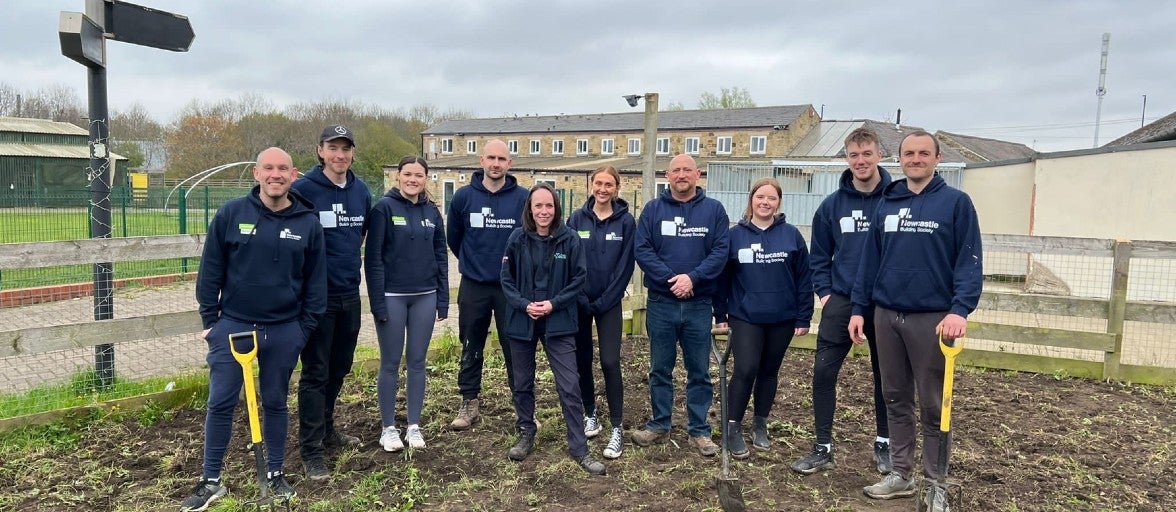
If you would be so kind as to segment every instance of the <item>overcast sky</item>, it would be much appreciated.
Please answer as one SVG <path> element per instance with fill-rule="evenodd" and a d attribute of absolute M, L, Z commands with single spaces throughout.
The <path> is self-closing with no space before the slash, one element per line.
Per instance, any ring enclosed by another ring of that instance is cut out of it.
<path fill-rule="evenodd" d="M 109 102 L 115 109 L 139 102 L 165 123 L 191 99 L 214 100 L 256 92 L 280 107 L 296 102 L 329 99 L 355 100 L 394 109 L 421 103 L 470 111 L 479 116 L 629 111 L 620 95 L 658 91 L 663 106 L 675 101 L 693 109 L 701 92 L 735 86 L 747 88 L 759 106 L 811 104 L 828 119 L 864 118 L 893 121 L 900 107 L 903 124 L 1021 142 L 1042 151 L 1087 148 L 1093 144 L 1102 33 L 1112 33 L 1099 142 L 1104 143 L 1139 127 L 1145 93 L 1147 122 L 1176 111 L 1176 58 L 1172 58 L 1176 1 L 803 2 L 783 1 L 735 2 L 567 0 L 549 1 L 230 1 L 140 0 L 140 4 L 189 16 L 197 37 L 188 53 L 174 53 L 113 42 L 108 44 Z M 8 0 L 0 21 L 0 81 L 24 90 L 65 83 L 85 98 L 84 68 L 61 55 L 57 32 L 59 11 L 84 11 L 84 0 Z"/>

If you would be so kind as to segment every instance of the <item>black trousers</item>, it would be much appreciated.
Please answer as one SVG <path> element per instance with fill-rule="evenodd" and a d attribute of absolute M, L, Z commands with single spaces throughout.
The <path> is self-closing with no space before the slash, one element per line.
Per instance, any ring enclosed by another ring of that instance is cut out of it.
<path fill-rule="evenodd" d="M 623 385 L 620 358 L 622 326 L 622 318 L 621 305 L 619 304 L 609 310 L 593 315 L 584 306 L 579 309 L 579 330 L 575 336 L 577 369 L 579 373 L 579 387 L 584 409 L 587 414 L 596 414 L 596 403 L 594 379 L 592 368 L 593 350 L 592 322 L 595 318 L 599 349 L 600 365 L 604 380 L 611 427 L 620 427 L 623 423 Z"/>
<path fill-rule="evenodd" d="M 323 452 L 323 439 L 334 430 L 333 416 L 335 405 L 346 375 L 350 374 L 360 328 L 361 302 L 358 293 L 352 296 L 328 298 L 326 311 L 301 352 L 302 369 L 298 387 L 300 453 L 304 459 L 321 457 Z"/>
<path fill-rule="evenodd" d="M 583 424 L 584 412 L 579 391 L 575 357 L 575 342 L 574 335 L 548 337 L 537 334 L 529 340 L 514 339 L 509 342 L 513 353 L 512 357 L 514 385 L 512 395 L 517 417 L 516 425 L 519 431 L 536 432 L 534 420 L 535 402 L 534 385 L 537 342 L 542 339 L 547 358 L 555 379 L 555 383 L 567 431 L 566 436 L 571 457 L 580 458 L 589 452 Z M 535 332 L 539 333 L 545 331 L 545 320 L 536 321 Z"/>
<path fill-rule="evenodd" d="M 833 420 L 836 406 L 836 386 L 840 370 L 852 344 L 847 330 L 852 306 L 848 297 L 832 293 L 822 310 L 814 362 L 813 393 L 814 422 L 817 444 L 831 444 Z M 874 311 L 868 311 L 865 317 L 864 331 L 868 341 L 872 370 L 874 389 L 873 397 L 877 436 L 889 438 L 886 404 L 883 399 L 874 317 Z"/>
<path fill-rule="evenodd" d="M 482 283 L 471 280 L 463 276 L 460 282 L 458 296 L 459 318 L 458 316 L 459 336 L 462 346 L 462 352 L 458 377 L 459 391 L 465 400 L 479 397 L 482 386 L 483 355 L 492 314 L 498 334 L 498 340 L 504 355 L 508 387 L 513 390 L 514 383 L 511 351 L 505 335 L 505 319 L 507 303 L 499 283 Z"/>
<path fill-rule="evenodd" d="M 748 403 L 754 395 L 754 416 L 767 418 L 775 399 L 778 385 L 778 373 L 795 331 L 795 322 L 771 324 L 753 324 L 732 317 L 729 321 L 731 329 L 730 343 L 734 369 L 729 388 L 729 418 L 739 424 L 743 421 Z"/>

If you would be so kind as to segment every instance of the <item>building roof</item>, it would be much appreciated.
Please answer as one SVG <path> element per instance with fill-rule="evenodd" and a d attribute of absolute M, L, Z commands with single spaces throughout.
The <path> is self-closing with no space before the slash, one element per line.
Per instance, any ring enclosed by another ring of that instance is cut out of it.
<path fill-rule="evenodd" d="M 1110 147 L 1153 142 L 1176 140 L 1176 112 L 1172 113 L 1112 141 L 1102 147 Z"/>
<path fill-rule="evenodd" d="M 823 120 L 807 134 L 787 156 L 788 158 L 815 159 L 841 159 L 845 158 L 844 141 L 850 132 L 857 128 L 865 127 L 873 129 L 878 135 L 883 157 L 896 158 L 901 141 L 907 135 L 923 128 L 863 119 L 843 121 L 837 120 Z M 953 147 L 942 145 L 941 150 L 943 155 L 942 163 L 965 163 L 971 161 Z"/>
<path fill-rule="evenodd" d="M 511 171 L 590 171 L 604 165 L 611 165 L 619 171 L 639 172 L 645 168 L 645 158 L 637 156 L 595 156 L 563 157 L 555 156 L 545 157 L 515 156 L 512 161 Z M 473 155 L 438 158 L 429 161 L 429 169 L 481 169 L 478 157 Z M 663 155 L 655 157 L 655 170 L 662 171 L 667 169 L 674 155 Z M 705 171 L 707 163 L 713 161 L 732 161 L 729 156 L 712 158 L 695 157 L 697 165 Z M 772 159 L 761 158 L 747 161 L 769 163 Z M 385 170 L 396 166 L 386 165 Z"/>
<path fill-rule="evenodd" d="M 42 119 L 11 117 L 0 116 L 0 131 L 33 133 L 89 136 L 88 131 L 73 124 Z"/>
<path fill-rule="evenodd" d="M 493 118 L 450 120 L 444 121 L 424 131 L 421 135 L 443 135 L 533 133 L 571 133 L 644 131 L 644 112 L 626 112 L 622 113 L 581 114 L 546 116 L 520 116 Z M 787 127 L 813 106 L 807 105 L 797 105 L 730 109 L 667 111 L 658 113 L 658 130 L 692 130 Z"/>
<path fill-rule="evenodd" d="M 27 157 L 67 158 L 76 159 L 90 159 L 88 146 L 80 146 L 48 144 L 0 142 L 0 156 Z M 119 160 L 127 160 L 127 158 L 111 152 L 112 159 Z"/>
<path fill-rule="evenodd" d="M 1023 144 L 987 138 L 950 133 L 940 130 L 934 134 L 940 140 L 941 144 L 954 148 L 966 157 L 969 162 L 985 162 L 1020 159 L 1034 156 L 1037 152 Z"/>

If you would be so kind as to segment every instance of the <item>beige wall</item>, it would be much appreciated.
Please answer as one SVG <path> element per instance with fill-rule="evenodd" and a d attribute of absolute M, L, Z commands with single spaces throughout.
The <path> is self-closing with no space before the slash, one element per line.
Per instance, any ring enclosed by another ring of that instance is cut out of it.
<path fill-rule="evenodd" d="M 972 199 L 977 210 L 982 233 L 1005 234 L 1029 234 L 1035 164 L 1031 162 L 1006 166 L 972 168 L 964 170 L 963 188 Z"/>

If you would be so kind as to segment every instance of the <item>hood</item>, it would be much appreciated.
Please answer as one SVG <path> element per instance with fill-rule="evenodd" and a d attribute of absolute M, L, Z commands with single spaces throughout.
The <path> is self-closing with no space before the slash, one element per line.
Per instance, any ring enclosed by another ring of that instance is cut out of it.
<path fill-rule="evenodd" d="M 273 215 L 283 217 L 290 217 L 304 213 L 315 213 L 315 205 L 292 188 L 288 192 L 288 196 L 291 200 L 292 206 L 279 211 L 272 211 L 260 200 L 260 185 L 255 185 L 248 196 L 249 202 L 253 205 L 263 214 Z"/>
<path fill-rule="evenodd" d="M 613 213 L 609 218 L 620 217 L 630 209 L 627 201 L 619 197 L 615 197 L 612 201 Z M 595 203 L 595 197 L 590 196 L 583 206 L 581 208 L 585 213 L 590 214 L 590 218 L 595 219 L 595 214 L 593 210 Z"/>
<path fill-rule="evenodd" d="M 751 222 L 752 221 L 747 218 L 739 220 L 738 225 L 757 231 L 766 231 L 768 230 L 763 230 Z M 772 223 L 768 229 L 774 228 L 786 222 L 786 216 L 782 213 L 777 213 Z"/>
<path fill-rule="evenodd" d="M 577 236 L 574 231 L 565 224 L 561 224 L 561 225 L 552 232 L 551 236 L 546 238 L 551 242 L 556 243 L 564 241 L 565 239 Z M 532 239 L 540 241 L 544 239 L 536 232 L 526 231 L 527 236 L 531 237 Z"/>
<path fill-rule="evenodd" d="M 302 177 L 324 186 L 338 188 L 338 186 L 328 178 L 323 170 L 323 165 L 320 164 L 315 166 Z M 346 176 L 346 183 L 341 189 L 349 189 L 356 181 L 357 177 L 351 169 L 348 169 Z"/>
<path fill-rule="evenodd" d="M 885 198 L 889 200 L 904 199 L 914 197 L 917 195 L 924 195 L 938 190 L 947 186 L 945 180 L 936 172 L 933 176 L 929 184 L 922 190 L 920 194 L 916 194 L 910 191 L 907 178 L 894 181 L 887 186 L 883 193 Z"/>
<path fill-rule="evenodd" d="M 429 202 L 426 194 L 422 192 L 417 198 L 415 204 L 402 195 L 400 191 L 397 187 L 393 187 L 383 196 L 407 204 L 419 205 Z"/>
<path fill-rule="evenodd" d="M 858 191 L 853 185 L 853 175 L 851 170 L 847 168 L 842 174 L 840 180 L 840 189 L 845 192 L 864 197 L 869 197 L 875 195 L 884 191 L 889 184 L 893 181 L 889 172 L 879 166 L 877 167 L 881 180 L 872 192 L 865 193 Z"/>
<path fill-rule="evenodd" d="M 686 201 L 680 201 L 674 198 L 669 187 L 668 187 L 661 193 L 660 198 L 671 203 L 680 204 L 697 203 L 702 201 L 705 197 L 705 191 L 702 187 L 696 186 L 695 189 L 695 195 L 690 199 Z"/>
<path fill-rule="evenodd" d="M 470 184 L 475 190 L 487 193 L 492 193 L 501 194 L 518 187 L 517 180 L 514 176 L 508 173 L 505 176 L 505 184 L 496 192 L 491 192 L 485 188 L 483 182 L 485 171 L 481 170 L 473 172 L 471 179 Z"/>

